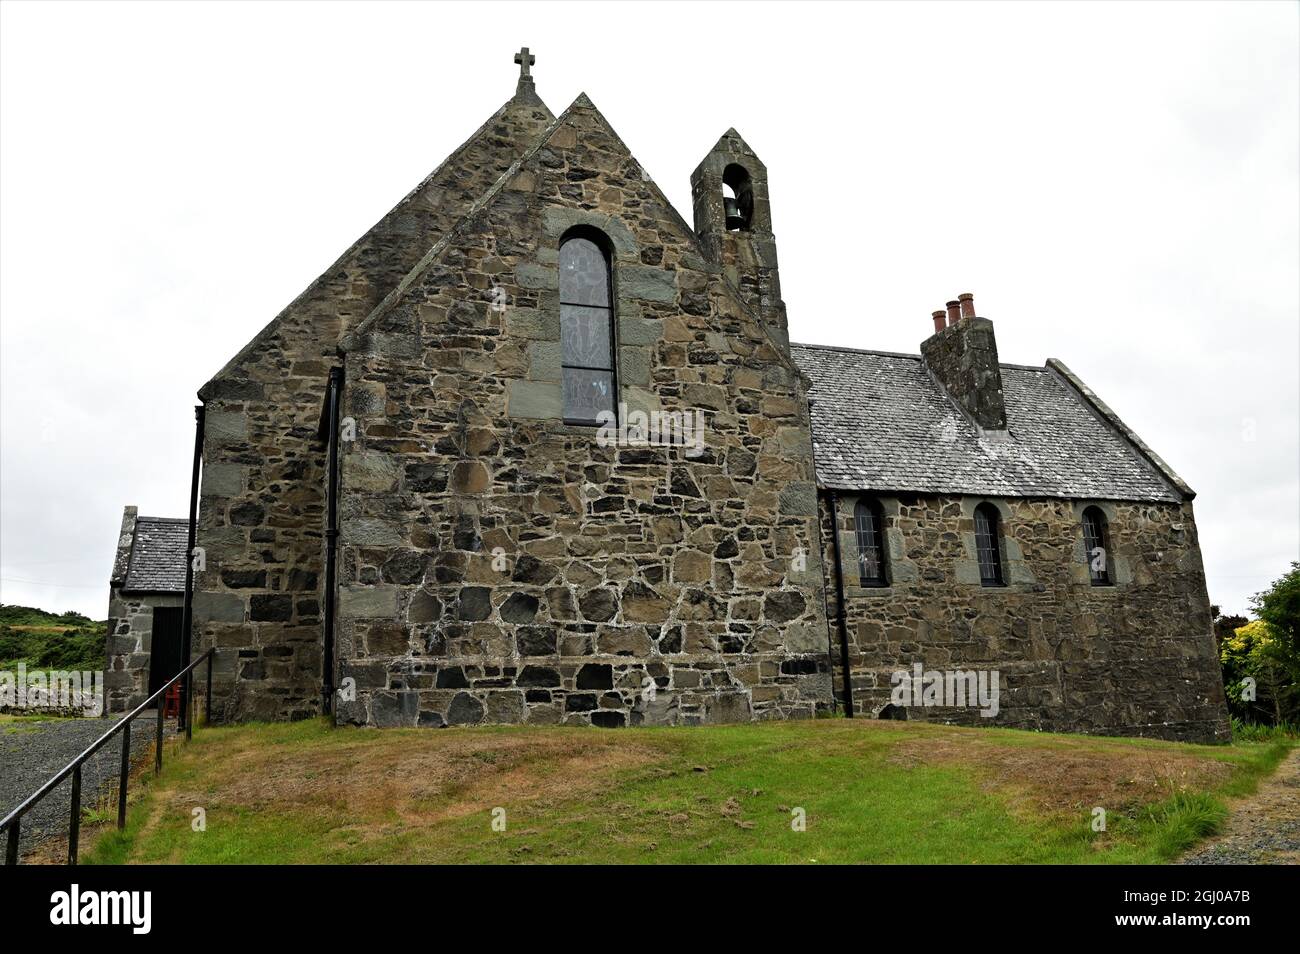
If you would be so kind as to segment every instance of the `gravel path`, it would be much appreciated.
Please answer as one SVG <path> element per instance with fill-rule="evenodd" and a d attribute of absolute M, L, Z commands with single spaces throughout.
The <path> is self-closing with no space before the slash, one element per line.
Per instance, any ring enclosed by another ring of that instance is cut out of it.
<path fill-rule="evenodd" d="M 109 718 L 0 722 L 0 817 L 4 816 L 109 729 L 120 716 Z M 26 856 L 41 842 L 51 838 L 67 838 L 72 780 L 70 776 L 22 817 L 20 851 Z M 102 794 L 115 799 L 121 752 L 121 737 L 115 737 L 85 762 L 82 769 L 82 809 L 95 808 Z M 131 752 L 133 764 L 152 757 L 156 723 L 151 714 L 145 713 L 132 724 Z M 165 731 L 174 734 L 174 722 L 168 722 Z M 7 834 L 0 836 L 0 853 L 2 849 Z"/>
<path fill-rule="evenodd" d="M 1263 781 L 1255 794 L 1234 805 L 1223 832 L 1181 859 L 1182 864 L 1300 864 L 1300 749 L 1294 749 L 1271 777 Z"/>

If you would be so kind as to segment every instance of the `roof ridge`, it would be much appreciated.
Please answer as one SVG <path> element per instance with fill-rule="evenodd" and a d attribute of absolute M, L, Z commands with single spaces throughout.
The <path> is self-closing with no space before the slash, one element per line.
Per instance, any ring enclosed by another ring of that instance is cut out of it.
<path fill-rule="evenodd" d="M 870 354 L 883 356 L 909 358 L 920 361 L 922 355 L 872 349 L 854 348 L 846 346 L 815 344 L 791 341 L 791 348 L 796 347 L 849 353 Z"/>
<path fill-rule="evenodd" d="M 923 357 L 919 354 L 888 351 L 879 349 L 861 348 L 854 348 L 845 346 L 818 344 L 799 342 L 791 342 L 791 347 L 848 353 L 866 354 L 890 357 L 906 358 L 920 361 Z M 1008 362 L 999 362 L 999 367 L 1041 373 L 1045 373 L 1049 370 L 1047 366 L 1027 365 Z"/>
<path fill-rule="evenodd" d="M 999 362 L 999 367 L 1044 374 L 1050 373 L 1047 366 L 1027 365 L 1005 362 Z"/>

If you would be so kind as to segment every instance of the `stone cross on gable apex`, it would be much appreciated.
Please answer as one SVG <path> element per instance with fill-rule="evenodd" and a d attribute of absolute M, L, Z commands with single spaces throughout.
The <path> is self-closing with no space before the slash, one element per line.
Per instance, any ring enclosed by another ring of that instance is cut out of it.
<path fill-rule="evenodd" d="M 520 78 L 522 79 L 531 77 L 530 66 L 535 63 L 536 58 L 535 55 L 530 55 L 529 48 L 525 46 L 514 56 L 514 62 L 520 65 L 521 69 Z"/>

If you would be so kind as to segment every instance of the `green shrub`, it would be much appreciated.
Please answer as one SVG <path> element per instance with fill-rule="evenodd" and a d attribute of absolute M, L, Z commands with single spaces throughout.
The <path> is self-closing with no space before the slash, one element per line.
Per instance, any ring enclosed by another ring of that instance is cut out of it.
<path fill-rule="evenodd" d="M 1300 739 L 1300 724 L 1296 723 L 1284 722 L 1278 725 L 1271 725 L 1245 721 L 1233 716 L 1231 720 L 1232 735 L 1235 742 L 1270 742 L 1278 740 L 1295 740 Z"/>
<path fill-rule="evenodd" d="M 18 632 L 7 626 L 0 626 L 0 664 L 10 660 L 18 660 L 26 657 L 28 645 L 27 634 Z"/>
<path fill-rule="evenodd" d="M 1252 599 L 1252 608 L 1258 619 L 1235 628 L 1220 642 L 1220 658 L 1230 714 L 1244 724 L 1256 723 L 1275 726 L 1300 723 L 1300 563 L 1292 563 L 1290 571 Z"/>
<path fill-rule="evenodd" d="M 103 670 L 105 663 L 105 629 L 103 625 L 90 623 L 87 627 L 58 631 L 30 631 L 0 624 L 0 669 L 14 670 L 19 662 L 25 663 L 28 668 L 86 671 Z"/>
<path fill-rule="evenodd" d="M 1220 645 L 1220 654 L 1225 688 L 1230 714 L 1241 722 L 1277 725 L 1300 721 L 1300 689 L 1276 630 L 1263 619 L 1253 621 L 1239 628 Z"/>

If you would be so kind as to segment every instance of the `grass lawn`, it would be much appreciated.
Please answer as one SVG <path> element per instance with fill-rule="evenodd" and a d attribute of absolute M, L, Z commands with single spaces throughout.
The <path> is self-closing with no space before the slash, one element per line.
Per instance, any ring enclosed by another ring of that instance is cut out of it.
<path fill-rule="evenodd" d="M 1290 742 L 1266 741 L 1215 747 L 883 721 L 824 720 L 709 727 L 602 730 L 556 727 L 488 727 L 441 730 L 334 729 L 323 721 L 199 728 L 189 746 L 176 745 L 162 776 L 136 785 L 126 831 L 104 830 L 83 854 L 84 863 L 305 863 L 624 862 L 1126 863 L 1166 861 L 1222 822 L 1226 798 L 1249 792 L 1286 755 Z M 1094 832 L 1090 825 L 1095 807 L 1106 809 L 1106 831 Z M 194 831 L 194 809 L 204 810 L 206 829 Z M 807 829 L 793 829 L 800 809 Z"/>

